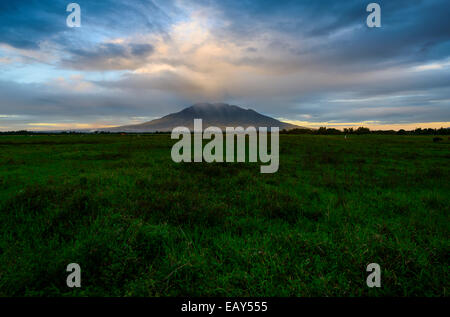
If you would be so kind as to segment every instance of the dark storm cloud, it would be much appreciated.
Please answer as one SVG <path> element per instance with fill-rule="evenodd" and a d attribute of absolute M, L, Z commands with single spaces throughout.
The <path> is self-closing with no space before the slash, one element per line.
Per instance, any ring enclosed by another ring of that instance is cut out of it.
<path fill-rule="evenodd" d="M 30 116 L 41 121 L 50 120 L 54 117 L 64 117 L 74 119 L 94 117 L 122 116 L 135 115 L 157 116 L 161 113 L 174 110 L 182 100 L 174 97 L 161 94 L 156 94 L 152 93 L 151 95 L 144 93 L 131 95 L 123 93 L 119 90 L 99 91 L 81 91 L 77 92 L 66 89 L 55 89 L 55 86 L 44 84 L 21 84 L 10 82 L 0 81 L 0 94 L 2 98 L 0 105 L 0 114 L 4 116 Z M 166 107 L 167 103 L 173 105 L 173 107 Z"/>
<path fill-rule="evenodd" d="M 17 48 L 30 49 L 37 49 L 40 41 L 46 39 L 59 32 L 63 31 L 66 27 L 64 23 L 64 14 L 66 2 L 60 1 L 0 1 L 0 43 L 5 43 Z"/>
<path fill-rule="evenodd" d="M 198 93 L 198 98 L 201 95 L 202 87 L 198 85 L 186 78 L 178 75 L 172 72 L 167 71 L 159 74 L 157 77 L 141 74 L 125 75 L 120 80 L 114 81 L 98 81 L 93 83 L 103 87 L 118 89 L 128 91 L 146 91 L 156 90 L 170 92 L 174 94 L 178 94 L 181 96 Z"/>
<path fill-rule="evenodd" d="M 91 50 L 83 49 L 73 49 L 69 50 L 71 57 L 67 59 L 62 59 L 62 65 L 71 68 L 79 70 L 95 71 L 96 70 L 124 70 L 135 69 L 146 63 L 146 58 L 153 53 L 154 47 L 149 44 L 123 44 L 108 43 L 104 44 L 101 44 Z"/>
<path fill-rule="evenodd" d="M 386 0 L 376 1 L 382 7 L 382 29 L 370 29 L 365 26 L 365 21 L 368 14 L 365 9 L 369 1 L 354 0 L 342 1 L 329 0 L 315 1 L 241 1 L 237 0 L 223 1 L 198 1 L 202 3 L 208 3 L 219 8 L 232 23 L 221 31 L 237 38 L 245 36 L 251 38 L 274 31 L 291 37 L 289 42 L 278 40 L 277 45 L 283 45 L 300 55 L 313 55 L 314 62 L 321 62 L 328 65 L 339 65 L 343 67 L 368 63 L 376 64 L 389 62 L 391 64 L 407 62 L 419 62 L 429 59 L 437 59 L 450 55 L 450 20 L 447 15 L 450 10 L 450 2 L 441 0 L 406 0 L 390 1 Z M 314 44 L 307 44 L 310 40 Z M 349 29 L 350 31 L 339 35 Z"/>
<path fill-rule="evenodd" d="M 192 0 L 185 4 L 216 8 L 227 21 L 226 25 L 215 30 L 217 36 L 225 35 L 231 37 L 238 43 L 245 38 L 255 38 L 271 32 L 278 32 L 289 38 L 278 39 L 273 45 L 285 48 L 316 63 L 322 63 L 327 66 L 338 65 L 342 68 L 363 67 L 378 67 L 378 63 L 414 63 L 448 56 L 450 48 L 450 20 L 447 16 L 450 11 L 450 2 L 442 0 L 417 0 L 377 1 L 382 7 L 382 29 L 369 29 L 363 25 L 368 14 L 365 9 L 368 2 L 359 0 L 338 1 L 334 0 L 308 1 L 291 0 L 281 1 L 266 0 L 252 1 L 230 0 L 226 1 Z M 85 32 L 81 38 L 65 26 L 67 2 L 62 0 L 40 1 L 7 1 L 0 3 L 0 41 L 17 48 L 36 49 L 43 40 L 54 41 L 76 55 L 85 50 L 90 43 L 84 39 Z M 78 1 L 82 9 L 82 23 L 87 33 L 95 27 L 107 34 L 126 35 L 135 32 L 165 32 L 172 22 L 170 15 L 181 10 L 171 1 L 164 1 L 164 8 L 152 1 L 83 1 Z M 133 54 L 149 55 L 148 48 L 136 46 L 133 50 Z M 349 28 L 355 29 L 340 36 L 339 33 Z M 111 52 L 100 47 L 98 52 Z"/>
<path fill-rule="evenodd" d="M 151 54 L 154 50 L 154 48 L 152 45 L 148 44 L 131 44 L 131 51 L 134 56 L 143 56 Z"/>
<path fill-rule="evenodd" d="M 17 48 L 26 49 L 38 49 L 41 42 L 45 40 L 50 40 L 66 45 L 75 44 L 66 37 L 77 36 L 73 31 L 66 26 L 66 19 L 69 13 L 65 10 L 70 1 L 60 0 L 13 0 L 0 2 L 0 43 L 5 43 Z M 142 31 L 163 32 L 170 20 L 165 10 L 178 11 L 171 1 L 164 1 L 164 7 L 158 6 L 151 0 L 123 1 L 104 0 L 100 1 L 76 0 L 81 8 L 81 20 L 82 26 L 90 31 L 97 29 L 103 29 L 104 33 L 127 34 L 137 30 Z"/>

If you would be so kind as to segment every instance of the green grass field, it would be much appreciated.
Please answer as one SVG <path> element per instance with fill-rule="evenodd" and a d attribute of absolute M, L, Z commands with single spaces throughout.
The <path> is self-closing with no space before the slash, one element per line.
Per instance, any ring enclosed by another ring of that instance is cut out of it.
<path fill-rule="evenodd" d="M 168 135 L 55 135 L 51 136 L 0 136 L 0 296 L 448 296 L 449 272 L 450 140 L 433 144 L 433 136 L 352 136 L 347 139 L 341 136 L 280 135 L 280 168 L 277 174 L 260 174 L 260 164 L 174 164 L 169 156 L 173 142 Z M 74 289 L 66 287 L 66 265 L 73 262 L 79 263 L 82 271 L 82 288 Z M 382 288 L 370 290 L 366 285 L 366 266 L 373 262 L 381 264 Z"/>

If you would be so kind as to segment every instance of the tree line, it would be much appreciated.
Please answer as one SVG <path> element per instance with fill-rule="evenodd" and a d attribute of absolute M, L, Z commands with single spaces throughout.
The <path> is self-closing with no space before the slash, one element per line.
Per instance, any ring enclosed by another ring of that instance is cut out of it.
<path fill-rule="evenodd" d="M 320 127 L 319 129 L 302 129 L 282 130 L 281 133 L 284 134 L 300 134 L 323 135 L 362 135 L 369 134 L 392 135 L 450 135 L 450 128 L 446 128 L 434 129 L 431 128 L 425 129 L 420 128 L 413 130 L 408 131 L 403 129 L 397 131 L 393 130 L 371 130 L 365 127 L 360 127 L 356 129 L 352 128 L 345 128 L 342 130 L 340 130 L 333 128 Z"/>
<path fill-rule="evenodd" d="M 299 134 L 322 135 L 361 135 L 368 134 L 391 135 L 450 135 L 450 128 L 446 128 L 434 129 L 430 128 L 424 129 L 420 128 L 408 131 L 403 129 L 397 131 L 393 130 L 371 130 L 365 127 L 360 127 L 356 129 L 352 128 L 345 128 L 340 130 L 333 128 L 320 127 L 319 129 L 311 129 L 301 128 L 289 130 L 284 130 L 280 131 L 280 134 Z M 125 134 L 170 134 L 170 132 L 137 133 L 131 133 L 109 132 L 102 131 L 88 132 L 72 131 L 48 132 L 42 132 L 21 130 L 23 131 L 10 131 L 0 132 L 0 135 L 36 135 L 59 134 Z"/>

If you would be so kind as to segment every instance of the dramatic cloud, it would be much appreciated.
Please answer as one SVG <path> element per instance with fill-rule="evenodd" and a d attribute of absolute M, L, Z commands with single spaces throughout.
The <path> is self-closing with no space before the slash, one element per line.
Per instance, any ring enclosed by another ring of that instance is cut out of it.
<path fill-rule="evenodd" d="M 36 1 L 11 1 L 0 4 L 0 90 L 2 97 L 0 108 L 0 129 L 40 127 L 42 123 L 66 126 L 71 122 L 75 125 L 115 125 L 164 115 L 196 102 L 228 102 L 250 107 L 266 114 L 312 125 L 360 122 L 376 122 L 380 124 L 442 122 L 450 122 L 450 21 L 447 17 L 450 5 L 446 0 L 378 1 L 382 9 L 382 28 L 371 29 L 366 26 L 366 2 L 357 0 L 343 1 L 273 1 L 269 0 L 253 1 L 232 0 L 222 1 L 201 0 L 181 1 L 78 1 L 82 10 L 82 28 L 66 27 L 66 1 Z"/>
<path fill-rule="evenodd" d="M 62 66 L 80 70 L 92 71 L 99 70 L 132 70 L 144 65 L 148 62 L 147 58 L 154 50 L 153 46 L 149 44 L 131 44 L 127 46 L 121 44 L 111 43 L 106 43 L 100 45 L 93 50 L 75 49 L 70 50 L 72 57 L 69 59 L 63 59 Z"/>

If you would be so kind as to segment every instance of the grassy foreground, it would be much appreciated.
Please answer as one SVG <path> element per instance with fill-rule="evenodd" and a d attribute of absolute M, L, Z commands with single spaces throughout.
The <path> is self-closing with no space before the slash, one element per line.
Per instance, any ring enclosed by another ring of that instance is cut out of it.
<path fill-rule="evenodd" d="M 259 174 L 259 164 L 174 164 L 169 156 L 173 142 L 168 135 L 57 135 L 53 136 L 0 136 L 0 296 L 361 296 L 395 295 L 448 296 L 449 270 L 450 142 L 433 143 L 431 136 L 352 136 L 346 139 L 342 136 L 281 135 L 280 140 L 280 169 L 276 175 Z M 366 285 L 366 266 L 374 261 L 382 267 L 382 289 L 369 289 Z M 66 286 L 66 265 L 73 262 L 79 263 L 82 271 L 82 288 L 73 290 Z"/>

